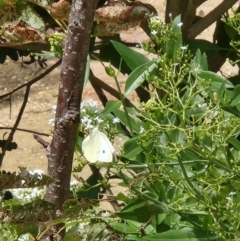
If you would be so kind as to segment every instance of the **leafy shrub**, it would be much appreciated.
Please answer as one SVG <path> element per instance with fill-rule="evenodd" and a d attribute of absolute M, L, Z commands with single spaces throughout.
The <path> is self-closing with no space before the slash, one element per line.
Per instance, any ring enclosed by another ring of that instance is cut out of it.
<path fill-rule="evenodd" d="M 156 53 L 156 58 L 151 60 L 119 43 L 112 41 L 112 43 L 129 67 L 133 69 L 126 82 L 125 91 L 122 95 L 123 110 L 119 108 L 121 102 L 117 101 L 108 102 L 103 112 L 106 114 L 111 113 L 120 119 L 129 131 L 128 139 L 124 144 L 119 159 L 124 163 L 124 167 L 120 164 L 112 164 L 119 170 L 114 174 L 123 180 L 121 184 L 129 188 L 129 194 L 118 193 L 117 199 L 125 202 L 126 206 L 116 214 L 122 221 L 108 223 L 113 229 L 125 234 L 125 240 L 239 240 L 239 196 L 238 192 L 240 143 L 237 138 L 239 134 L 239 86 L 235 86 L 225 78 L 209 71 L 206 55 L 199 50 L 193 56 L 183 43 L 180 29 L 181 25 L 180 18 L 176 18 L 171 25 L 166 27 L 155 17 L 150 24 L 152 32 L 152 42 L 144 45 Z M 139 107 L 125 108 L 124 99 L 147 80 L 147 90 L 151 97 L 146 103 L 140 103 Z M 162 38 L 161 32 L 168 32 L 169 38 Z M 139 66 L 135 67 L 134 63 L 138 63 L 140 56 L 143 63 Z"/>

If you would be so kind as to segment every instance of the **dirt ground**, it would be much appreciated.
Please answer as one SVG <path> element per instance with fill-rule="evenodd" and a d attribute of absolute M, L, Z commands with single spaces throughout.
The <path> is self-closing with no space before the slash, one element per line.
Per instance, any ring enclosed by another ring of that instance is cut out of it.
<path fill-rule="evenodd" d="M 60 67 L 58 67 L 47 76 L 32 86 L 30 95 L 26 109 L 20 123 L 19 128 L 25 129 L 50 135 L 50 127 L 47 121 L 54 116 L 51 115 L 52 106 L 56 104 L 56 97 L 58 93 L 58 84 Z M 28 168 L 28 170 L 41 169 L 47 172 L 47 159 L 43 147 L 33 139 L 33 134 L 22 131 L 17 131 L 14 137 L 14 141 L 18 143 L 18 147 L 15 151 L 7 152 L 3 161 L 2 170 L 11 171 L 17 171 L 19 166 L 23 166 Z M 38 66 L 34 65 L 22 65 L 21 62 L 14 62 L 8 59 L 4 64 L 0 66 L 0 95 L 7 93 L 17 87 L 27 82 L 44 71 Z M 25 89 L 21 89 L 12 96 L 11 109 L 8 101 L 0 102 L 0 111 L 1 115 L 0 124 L 0 128 L 8 127 L 12 127 L 15 121 L 22 103 Z M 115 86 L 113 80 L 108 76 L 106 74 L 101 64 L 92 60 L 91 67 L 95 75 L 113 87 Z M 121 39 L 134 42 L 139 45 L 139 41 L 144 41 L 146 36 L 141 29 L 138 29 L 131 34 L 122 34 Z M 197 10 L 202 16 L 205 15 L 221 2 L 221 0 L 209 0 Z M 155 6 L 158 11 L 161 18 L 164 18 L 165 0 L 145 0 Z M 92 88 L 89 84 L 85 90 L 84 89 L 83 99 L 98 99 Z M 214 26 L 212 26 L 200 35 L 199 38 L 203 38 L 211 41 Z M 233 75 L 235 70 L 226 65 L 222 71 L 228 75 Z M 127 77 L 127 76 L 120 75 L 119 79 L 122 86 Z M 0 129 L 1 140 L 5 132 L 9 132 L 11 130 Z M 52 59 L 48 62 L 48 66 L 51 66 L 56 60 Z M 87 177 L 89 174 L 88 170 L 84 170 L 83 176 Z M 47 141 L 50 139 L 46 136 L 42 137 Z"/>

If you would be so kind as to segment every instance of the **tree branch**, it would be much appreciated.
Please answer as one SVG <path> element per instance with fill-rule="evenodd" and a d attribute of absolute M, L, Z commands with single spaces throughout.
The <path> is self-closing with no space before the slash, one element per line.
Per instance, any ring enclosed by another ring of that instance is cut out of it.
<path fill-rule="evenodd" d="M 186 36 L 188 40 L 192 39 L 195 39 L 201 32 L 207 28 L 216 21 L 221 18 L 221 16 L 231 8 L 238 0 L 227 0 L 229 1 L 224 1 L 220 4 L 213 10 L 203 18 L 191 26 L 187 32 Z"/>
<path fill-rule="evenodd" d="M 68 32 L 63 56 L 61 70 L 59 85 L 58 101 L 57 106 L 55 120 L 55 125 L 53 134 L 53 138 L 46 151 L 48 159 L 48 173 L 50 176 L 59 180 L 57 183 L 50 184 L 47 188 L 46 196 L 46 200 L 55 204 L 59 210 L 64 202 L 71 197 L 70 188 L 70 183 L 74 150 L 80 117 L 80 102 L 83 89 L 84 77 L 85 73 L 87 56 L 89 48 L 90 36 L 92 28 L 95 10 L 97 1 L 93 0 L 89 0 L 85 1 L 81 0 L 73 0 L 69 19 Z"/>
<path fill-rule="evenodd" d="M 43 147 L 46 148 L 48 147 L 49 143 L 42 139 L 39 135 L 35 134 L 33 135 L 34 139 L 36 139 L 38 143 L 39 141 L 40 145 L 41 143 Z"/>

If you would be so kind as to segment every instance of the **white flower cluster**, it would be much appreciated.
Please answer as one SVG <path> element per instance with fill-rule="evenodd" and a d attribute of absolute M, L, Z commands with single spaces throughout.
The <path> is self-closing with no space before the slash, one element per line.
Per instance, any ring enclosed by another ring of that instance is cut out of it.
<path fill-rule="evenodd" d="M 102 123 L 106 124 L 106 120 L 104 119 L 103 118 L 100 113 L 100 110 L 98 102 L 92 99 L 88 99 L 90 100 L 82 101 L 80 106 L 81 116 L 81 122 L 86 130 L 90 130 L 97 126 L 98 126 Z M 120 123 L 120 119 L 117 117 L 111 119 L 112 123 L 113 124 Z"/>
<path fill-rule="evenodd" d="M 45 192 L 43 188 L 35 187 L 36 188 L 32 188 L 16 189 L 12 189 L 11 191 L 14 197 L 20 200 L 29 201 L 38 197 L 40 198 L 44 193 Z"/>
<path fill-rule="evenodd" d="M 45 189 L 41 187 L 37 187 L 33 188 L 19 188 L 8 190 L 11 191 L 14 197 L 20 200 L 26 201 L 30 201 L 33 199 L 37 198 L 41 198 L 43 197 L 45 193 Z M 41 178 L 44 173 L 44 171 L 40 169 L 36 169 L 28 172 L 32 175 L 37 174 L 38 174 L 40 178 Z M 70 185 L 71 187 L 76 186 L 79 184 L 76 180 L 72 180 L 70 183 Z"/>
<path fill-rule="evenodd" d="M 98 101 L 91 99 L 87 100 L 83 100 L 80 105 L 81 117 L 81 122 L 84 126 L 86 130 L 88 129 L 92 129 L 105 121 L 99 114 L 100 110 Z M 55 121 L 55 119 L 54 118 L 50 118 L 49 120 L 48 118 L 48 124 L 52 127 L 54 127 Z M 112 118 L 112 124 L 120 123 L 120 119 L 118 117 Z M 54 115 L 55 115 L 57 106 L 56 105 L 52 105 L 52 109 L 51 114 Z"/>

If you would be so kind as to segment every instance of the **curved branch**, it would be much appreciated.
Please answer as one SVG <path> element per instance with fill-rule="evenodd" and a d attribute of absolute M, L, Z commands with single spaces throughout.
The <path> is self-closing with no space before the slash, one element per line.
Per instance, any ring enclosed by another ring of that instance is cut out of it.
<path fill-rule="evenodd" d="M 0 99 L 2 99 L 7 96 L 10 96 L 17 91 L 22 88 L 28 86 L 30 86 L 38 81 L 44 77 L 48 74 L 58 66 L 60 65 L 61 61 L 61 60 L 60 58 L 57 62 L 50 67 L 44 72 L 38 76 L 34 78 L 28 82 L 24 84 L 22 84 L 22 85 L 7 93 L 0 96 Z"/>
<path fill-rule="evenodd" d="M 104 90 L 119 100 L 121 99 L 120 97 L 120 93 L 116 90 L 108 85 L 93 74 L 92 70 L 91 69 L 89 79 L 95 90 L 98 95 L 97 91 L 98 89 L 102 89 Z M 125 98 L 124 100 L 127 107 L 132 107 L 136 108 L 129 99 Z M 99 96 L 99 95 L 97 96 L 101 99 Z M 104 106 L 104 103 L 103 104 Z"/>

